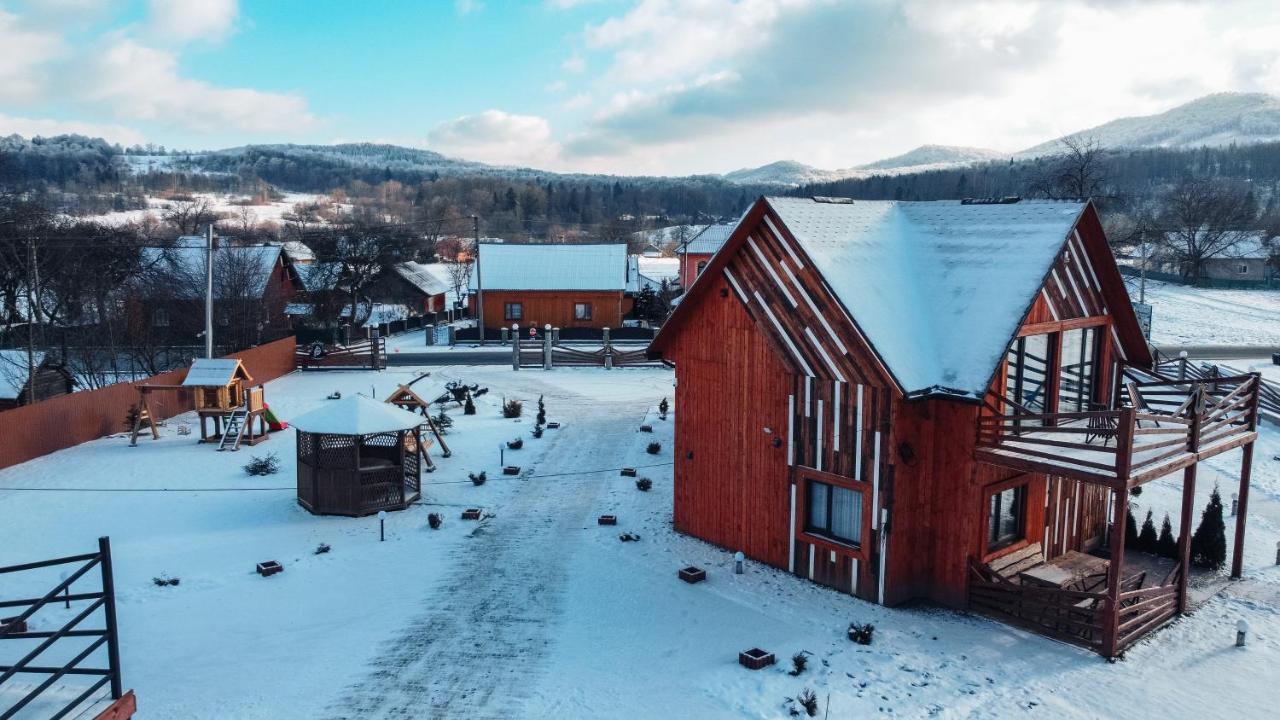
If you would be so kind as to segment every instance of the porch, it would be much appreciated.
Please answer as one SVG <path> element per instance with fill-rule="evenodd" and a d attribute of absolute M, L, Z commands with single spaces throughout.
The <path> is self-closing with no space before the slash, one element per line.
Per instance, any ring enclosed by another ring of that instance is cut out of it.
<path fill-rule="evenodd" d="M 1108 516 L 1100 546 L 1089 554 L 1059 547 L 1050 552 L 1037 543 L 984 563 L 978 557 L 969 560 L 969 607 L 1019 626 L 1114 657 L 1191 606 L 1197 595 L 1191 577 L 1208 584 L 1216 581 L 1216 573 L 1194 571 L 1190 561 L 1190 536 L 1196 514 L 1193 505 L 1198 462 L 1239 447 L 1243 449 L 1231 577 L 1240 577 L 1245 522 L 1260 383 L 1257 374 L 1200 381 L 1177 381 L 1129 369 L 1118 382 L 1122 407 L 1069 413 L 1035 413 L 993 393 L 978 421 L 977 461 L 1091 486 L 1106 494 L 1100 510 Z M 1176 560 L 1162 559 L 1124 547 L 1131 489 L 1181 470 L 1184 475 Z"/>

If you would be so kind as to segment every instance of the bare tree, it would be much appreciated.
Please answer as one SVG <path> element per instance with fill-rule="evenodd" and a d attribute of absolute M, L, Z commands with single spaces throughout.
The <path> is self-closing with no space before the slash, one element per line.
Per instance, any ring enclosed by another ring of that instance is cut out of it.
<path fill-rule="evenodd" d="M 172 201 L 163 214 L 162 219 L 173 226 L 180 235 L 195 235 L 206 225 L 215 221 L 217 216 L 209 199 L 201 196 L 197 196 L 190 199 L 180 199 Z"/>
<path fill-rule="evenodd" d="M 1047 164 L 1033 177 L 1028 194 L 1055 199 L 1091 198 L 1104 195 L 1109 179 L 1103 163 L 1107 151 L 1093 137 L 1068 136 L 1059 140 L 1060 152 L 1047 160 Z"/>
<path fill-rule="evenodd" d="M 437 255 L 446 266 L 455 297 L 461 298 L 469 285 L 474 265 L 474 242 L 454 236 L 438 240 L 435 247 Z"/>
<path fill-rule="evenodd" d="M 1163 199 L 1158 223 L 1162 235 L 1157 241 L 1173 255 L 1185 279 L 1194 284 L 1199 282 L 1206 261 L 1224 254 L 1258 231 L 1259 215 L 1256 199 L 1247 184 L 1225 180 L 1188 177 L 1179 182 Z"/>

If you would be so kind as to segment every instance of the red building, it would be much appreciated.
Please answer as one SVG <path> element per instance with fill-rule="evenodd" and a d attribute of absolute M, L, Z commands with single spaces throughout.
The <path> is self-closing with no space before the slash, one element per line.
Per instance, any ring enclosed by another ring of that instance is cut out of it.
<path fill-rule="evenodd" d="M 1155 377 L 1151 357 L 1092 204 L 1074 202 L 1026 201 L 867 202 L 832 198 L 762 198 L 746 213 L 651 346 L 652 353 L 674 364 L 677 376 L 674 521 L 677 529 L 858 597 L 892 606 L 917 599 L 977 610 L 1113 655 L 1185 608 L 1190 532 L 1181 532 L 1178 560 L 1164 573 L 1131 571 L 1123 544 L 1130 488 L 1180 470 L 1185 494 L 1178 528 L 1190 528 L 1197 461 L 1243 446 L 1240 495 L 1246 499 L 1256 419 L 1257 377 L 1244 375 L 1214 386 Z M 1239 573 L 1244 514 L 1240 512 L 1233 572 Z"/>
<path fill-rule="evenodd" d="M 687 242 L 677 247 L 676 252 L 680 260 L 678 280 L 682 288 L 688 289 L 727 239 L 736 226 L 732 224 L 716 224 L 707 226 Z"/>

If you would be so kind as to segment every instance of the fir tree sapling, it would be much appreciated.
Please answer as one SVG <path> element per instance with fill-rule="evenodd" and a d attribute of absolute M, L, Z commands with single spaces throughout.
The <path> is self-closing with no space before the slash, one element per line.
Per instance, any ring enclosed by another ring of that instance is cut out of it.
<path fill-rule="evenodd" d="M 793 669 L 788 673 L 792 676 L 797 676 L 803 673 L 807 666 L 807 656 L 805 652 L 801 651 L 792 656 Z"/>
<path fill-rule="evenodd" d="M 512 419 L 519 418 L 522 414 L 523 402 L 516 399 L 507 399 L 503 401 L 502 412 L 503 418 Z"/>
<path fill-rule="evenodd" d="M 1156 554 L 1164 558 L 1176 559 L 1178 554 L 1178 549 L 1177 542 L 1172 532 L 1170 516 L 1166 513 L 1163 519 L 1156 548 Z"/>
<path fill-rule="evenodd" d="M 1139 526 L 1133 513 L 1131 505 L 1127 511 L 1124 548 L 1132 550 L 1136 550 L 1140 549 L 1138 532 Z"/>
<path fill-rule="evenodd" d="M 538 401 L 538 410 L 535 423 L 538 427 L 546 424 L 546 415 L 543 395 L 540 395 Z"/>
<path fill-rule="evenodd" d="M 1148 510 L 1139 535 L 1137 549 L 1150 554 L 1154 554 L 1157 550 L 1158 538 L 1154 524 L 1152 511 Z"/>
<path fill-rule="evenodd" d="M 438 431 L 442 434 L 447 434 L 448 428 L 452 427 L 453 423 L 452 419 L 442 407 L 438 412 L 436 416 L 432 419 Z"/>
<path fill-rule="evenodd" d="M 669 405 L 668 400 L 664 397 L 658 406 L 660 419 L 665 420 L 667 416 L 669 409 Z"/>
<path fill-rule="evenodd" d="M 819 701 L 817 695 L 808 688 L 804 688 L 796 700 L 803 708 L 808 717 L 816 717 L 819 711 Z"/>
<path fill-rule="evenodd" d="M 464 405 L 464 415 L 476 415 L 476 408 L 471 395 L 468 391 Z"/>
<path fill-rule="evenodd" d="M 1225 563 L 1226 555 L 1226 543 L 1223 507 L 1216 484 L 1209 501 L 1202 514 L 1201 520 L 1191 539 L 1191 559 L 1193 564 L 1199 567 L 1216 570 L 1221 569 Z"/>

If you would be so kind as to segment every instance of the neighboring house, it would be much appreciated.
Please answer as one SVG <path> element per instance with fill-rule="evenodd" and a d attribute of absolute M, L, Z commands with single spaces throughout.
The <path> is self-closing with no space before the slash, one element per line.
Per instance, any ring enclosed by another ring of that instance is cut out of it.
<path fill-rule="evenodd" d="M 479 245 L 478 270 L 471 279 L 472 293 L 481 293 L 485 326 L 491 328 L 535 325 L 540 328 L 547 324 L 562 328 L 620 328 L 625 315 L 631 311 L 635 292 L 639 289 L 638 273 L 625 244 L 497 244 L 483 243 Z"/>
<path fill-rule="evenodd" d="M 678 281 L 682 288 L 688 289 L 724 243 L 736 226 L 734 223 L 708 225 L 687 242 L 677 246 L 676 251 L 679 260 Z"/>
<path fill-rule="evenodd" d="M 1280 275 L 1280 238 L 1267 237 L 1263 232 L 1249 235 L 1212 257 L 1203 261 L 1200 278 L 1212 280 L 1261 283 L 1273 280 Z M 1144 264 L 1143 255 L 1145 251 L 1145 267 L 1148 272 L 1188 277 L 1190 268 L 1185 266 L 1178 253 L 1179 242 L 1175 239 L 1165 244 L 1149 243 L 1135 247 L 1118 260 L 1120 264 L 1140 271 Z"/>
<path fill-rule="evenodd" d="M 653 283 L 655 288 L 665 279 L 671 287 L 680 287 L 680 275 L 681 259 L 677 257 L 649 257 L 641 254 L 635 258 L 638 271 L 642 277 L 647 279 Z"/>
<path fill-rule="evenodd" d="M 1123 539 L 1129 489 L 1179 469 L 1192 475 L 1199 460 L 1252 442 L 1247 393 L 1234 398 L 1235 415 L 1205 416 L 1220 433 L 1193 447 L 1179 421 L 1165 421 L 1163 435 L 1135 434 L 1136 411 L 1119 409 L 1117 374 L 1126 366 L 1149 367 L 1152 360 L 1093 205 L 1079 202 L 895 202 L 813 198 L 761 198 L 742 219 L 650 346 L 650 355 L 675 365 L 674 525 L 679 530 L 863 599 L 891 606 L 921 600 L 986 612 L 1112 655 L 1186 606 L 1185 585 L 1123 571 Z M 1119 594 L 1136 586 L 1164 600 L 1138 623 Z M 1077 613 L 1068 633 L 1035 610 L 1057 601 Z M 1185 386 L 1147 389 L 1174 406 L 1183 402 Z M 1191 525 L 1191 494 L 1184 496 L 1183 529 Z M 1030 574 L 1056 587 L 1032 591 Z M 1077 577 L 1059 565 L 1094 569 Z"/>
<path fill-rule="evenodd" d="M 422 316 L 434 321 L 445 319 L 455 307 L 457 297 L 449 272 L 449 267 L 442 263 L 429 264 L 410 261 L 398 263 L 387 269 L 367 290 L 367 294 L 376 302 L 400 304 L 409 307 L 412 316 Z"/>
<path fill-rule="evenodd" d="M 272 245 L 228 246 L 221 244 L 213 250 L 215 339 L 221 345 L 244 347 L 284 337 L 291 331 L 285 308 L 299 289 L 298 274 L 285 259 L 281 247 Z M 134 301 L 131 312 L 130 328 L 134 334 L 164 341 L 193 342 L 203 330 L 206 277 L 206 248 L 197 244 L 202 238 L 183 238 L 172 248 L 144 248 L 142 259 L 144 270 L 132 283 Z"/>
<path fill-rule="evenodd" d="M 0 410 L 5 410 L 28 404 L 30 400 L 31 377 L 28 351 L 20 349 L 0 350 Z M 54 362 L 48 354 L 37 351 L 34 355 L 36 368 L 35 377 L 35 401 L 39 401 L 73 392 L 76 383 L 70 372 L 63 366 Z"/>

